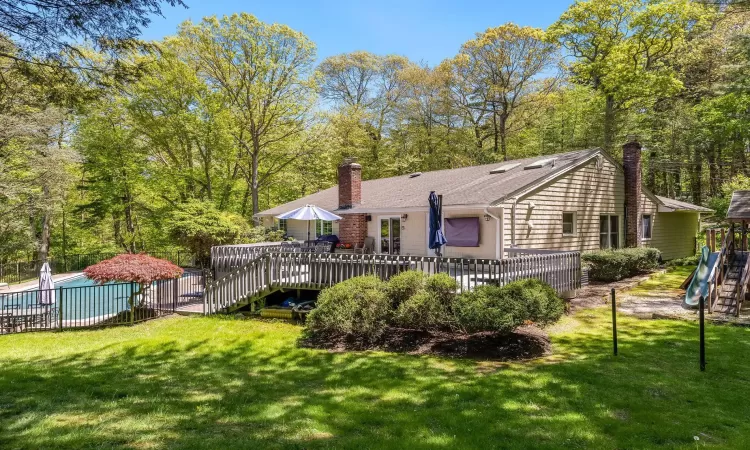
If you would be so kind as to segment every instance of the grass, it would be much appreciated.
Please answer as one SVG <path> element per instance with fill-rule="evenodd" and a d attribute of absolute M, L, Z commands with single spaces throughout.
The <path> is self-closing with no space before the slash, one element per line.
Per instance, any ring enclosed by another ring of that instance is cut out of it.
<path fill-rule="evenodd" d="M 750 377 L 750 329 L 707 326 L 708 372 L 698 372 L 696 323 L 620 318 L 620 357 L 612 357 L 608 309 L 585 310 L 563 320 L 552 331 L 554 354 L 539 361 L 509 364 L 374 352 L 338 353 L 296 348 L 300 328 L 289 324 L 216 318 L 169 318 L 134 326 L 91 331 L 0 336 L 0 445 L 3 449 L 160 448 L 306 448 L 550 448 L 750 448 L 750 402 L 746 401 Z"/>
<path fill-rule="evenodd" d="M 680 289 L 680 286 L 684 281 L 695 269 L 695 267 L 687 266 L 677 266 L 669 268 L 666 272 L 654 276 L 636 286 L 628 291 L 628 294 L 639 296 L 673 296 L 685 292 Z"/>

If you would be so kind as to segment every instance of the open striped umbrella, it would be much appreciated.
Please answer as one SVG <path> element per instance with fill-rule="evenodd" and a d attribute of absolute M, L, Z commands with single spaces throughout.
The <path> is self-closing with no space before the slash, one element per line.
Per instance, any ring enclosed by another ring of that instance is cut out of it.
<path fill-rule="evenodd" d="M 342 219 L 341 217 L 314 205 L 306 205 L 296 209 L 276 216 L 277 219 L 283 219 L 304 220 L 308 221 L 308 240 L 310 240 L 310 221 L 315 220 L 333 221 Z"/>

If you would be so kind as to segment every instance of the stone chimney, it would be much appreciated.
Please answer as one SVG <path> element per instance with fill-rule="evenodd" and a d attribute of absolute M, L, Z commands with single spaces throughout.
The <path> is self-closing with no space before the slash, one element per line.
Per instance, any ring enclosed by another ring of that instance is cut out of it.
<path fill-rule="evenodd" d="M 641 161 L 641 144 L 634 138 L 629 138 L 628 142 L 623 145 L 623 157 L 625 204 L 625 247 L 637 247 L 641 244 L 642 228 L 640 217 L 640 208 L 642 188 Z"/>
<path fill-rule="evenodd" d="M 344 210 L 354 208 L 360 205 L 362 197 L 361 188 L 361 165 L 357 163 L 354 158 L 346 158 L 338 168 L 338 188 L 339 210 Z M 363 245 L 367 234 L 366 214 L 341 214 L 342 219 L 339 223 L 339 238 L 341 242 L 356 245 Z"/>

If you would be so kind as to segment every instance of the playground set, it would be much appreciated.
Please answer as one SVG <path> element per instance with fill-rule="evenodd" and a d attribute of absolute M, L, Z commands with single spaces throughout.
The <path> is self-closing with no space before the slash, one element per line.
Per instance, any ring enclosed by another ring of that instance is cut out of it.
<path fill-rule="evenodd" d="M 750 191 L 734 191 L 726 219 L 730 224 L 728 229 L 715 229 L 707 230 L 706 237 L 707 244 L 702 248 L 697 268 L 691 277 L 686 280 L 687 287 L 684 302 L 685 307 L 697 307 L 702 296 L 709 313 L 715 312 L 738 316 L 742 310 L 744 301 L 748 293 L 748 285 L 750 281 L 750 258 L 748 258 L 748 226 L 750 222 Z"/>

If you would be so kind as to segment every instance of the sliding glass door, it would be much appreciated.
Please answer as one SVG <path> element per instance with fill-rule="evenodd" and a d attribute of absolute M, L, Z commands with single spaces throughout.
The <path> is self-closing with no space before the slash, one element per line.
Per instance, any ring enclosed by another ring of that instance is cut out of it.
<path fill-rule="evenodd" d="M 380 219 L 380 253 L 397 255 L 400 254 L 400 236 L 401 226 L 399 217 L 385 217 Z"/>

